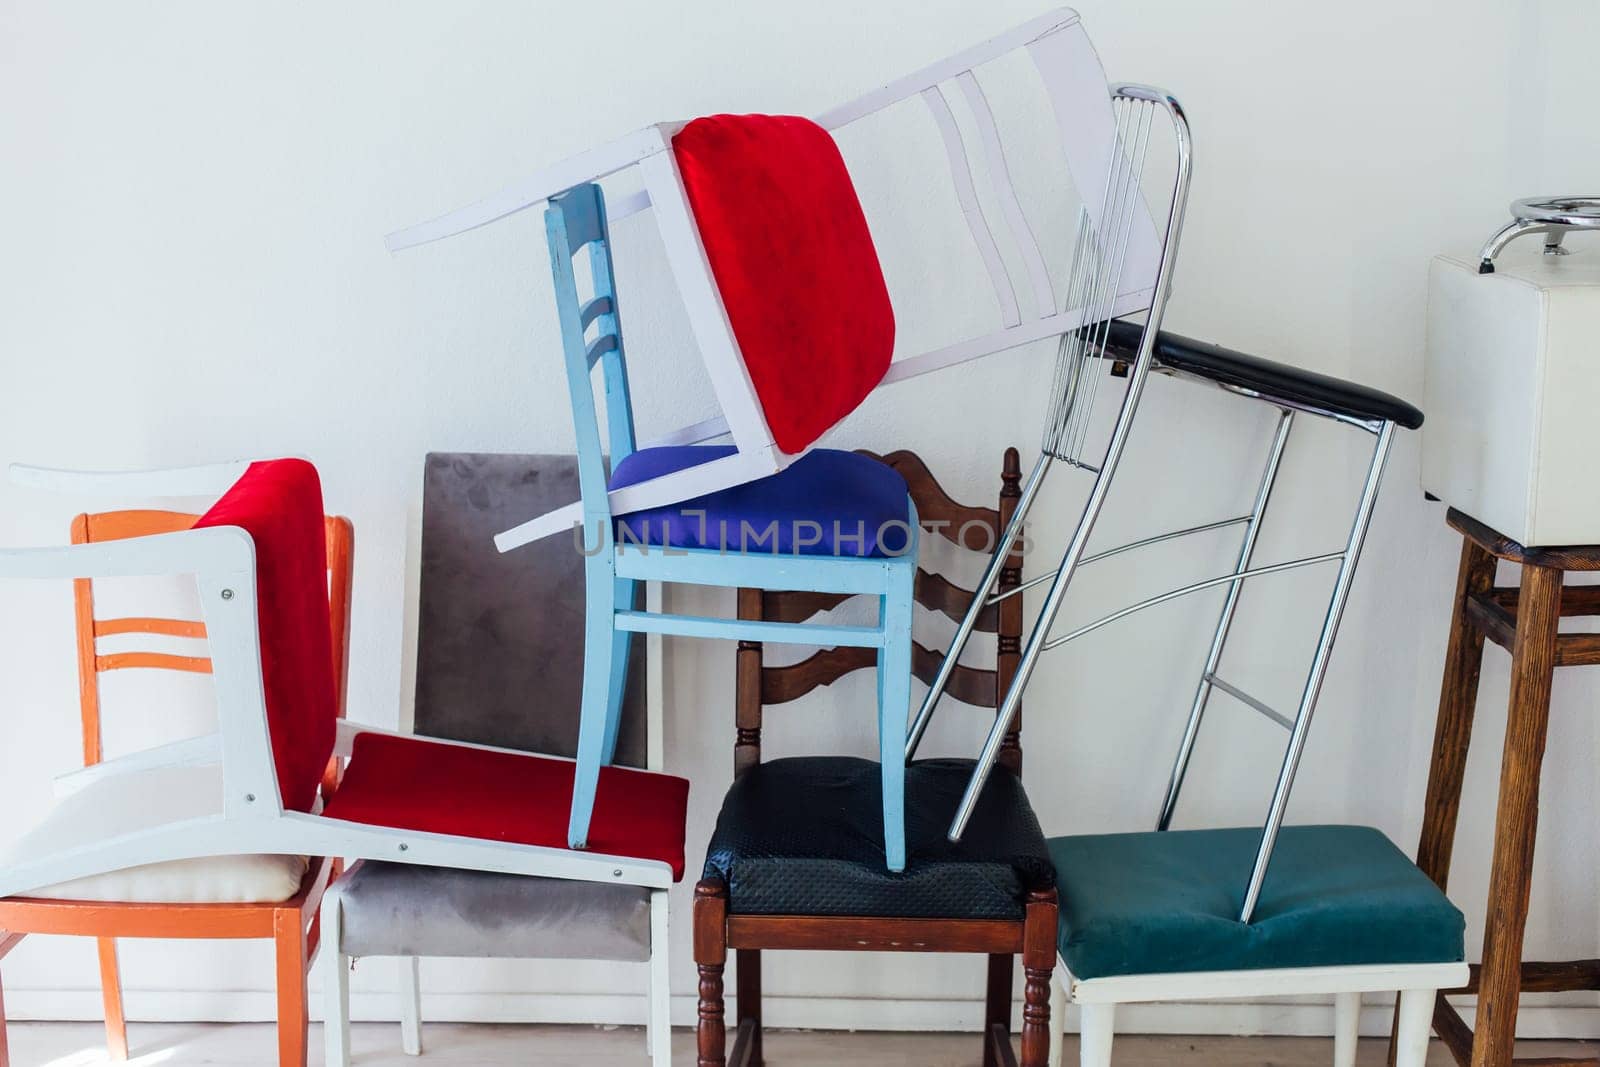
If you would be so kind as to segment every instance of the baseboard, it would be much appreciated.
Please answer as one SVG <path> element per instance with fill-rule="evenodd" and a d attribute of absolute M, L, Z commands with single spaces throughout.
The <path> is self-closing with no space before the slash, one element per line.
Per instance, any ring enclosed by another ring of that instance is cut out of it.
<path fill-rule="evenodd" d="M 978 1032 L 984 1009 L 979 1000 L 884 999 L 771 996 L 764 1003 L 767 1025 L 776 1028 L 843 1030 L 867 1029 L 913 1031 Z M 1296 1001 L 1228 1002 L 1125 1005 L 1118 1012 L 1119 1033 L 1227 1035 L 1329 1036 L 1332 1012 L 1328 1004 Z M 424 1019 L 453 1022 L 642 1025 L 645 1001 L 639 995 L 424 993 Z M 125 996 L 129 1020 L 169 1022 L 257 1022 L 275 1019 L 274 996 L 259 991 L 127 991 Z M 13 1020 L 98 1021 L 103 1017 L 98 991 L 6 989 L 6 1014 Z M 1518 1014 L 1518 1036 L 1530 1038 L 1600 1039 L 1600 1007 L 1525 1005 Z M 393 998 L 381 993 L 353 993 L 350 1012 L 356 1021 L 391 1021 L 397 1018 Z M 1363 1011 L 1361 1031 L 1369 1037 L 1389 1034 L 1391 1009 L 1379 997 Z M 671 1007 L 674 1026 L 690 1026 L 696 1017 L 693 997 L 675 996 Z M 312 1018 L 321 1019 L 321 998 L 312 994 Z M 1076 1011 L 1070 1007 L 1066 1027 L 1076 1029 Z"/>

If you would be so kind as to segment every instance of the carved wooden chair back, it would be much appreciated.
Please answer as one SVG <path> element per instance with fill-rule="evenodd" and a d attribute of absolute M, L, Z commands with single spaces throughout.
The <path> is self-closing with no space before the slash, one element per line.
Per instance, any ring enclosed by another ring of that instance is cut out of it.
<path fill-rule="evenodd" d="M 873 649 L 846 647 L 825 648 L 796 663 L 779 666 L 765 664 L 762 642 L 739 641 L 736 656 L 736 738 L 734 754 L 736 776 L 760 761 L 764 706 L 792 702 L 857 670 L 870 669 L 877 665 Z M 898 471 L 904 477 L 924 530 L 980 556 L 988 557 L 1017 507 L 1021 475 L 1019 451 L 1008 447 L 1003 457 L 1000 492 L 995 507 L 965 505 L 951 498 L 916 453 L 903 449 L 884 456 L 862 451 Z M 1022 597 L 1013 595 L 982 610 L 975 629 L 997 635 L 994 667 L 956 666 L 947 691 L 962 703 L 982 708 L 997 708 L 1015 675 L 1022 633 Z M 799 624 L 850 599 L 847 595 L 741 588 L 738 592 L 739 619 Z M 944 576 L 919 566 L 913 595 L 920 606 L 959 621 L 973 594 Z M 1022 769 L 1020 705 L 1010 724 L 998 762 L 1018 776 Z M 914 676 L 929 684 L 939 669 L 942 655 L 913 640 L 912 665 Z M 998 578 L 998 591 L 1002 593 L 1021 584 L 1023 549 L 1021 538 Z"/>

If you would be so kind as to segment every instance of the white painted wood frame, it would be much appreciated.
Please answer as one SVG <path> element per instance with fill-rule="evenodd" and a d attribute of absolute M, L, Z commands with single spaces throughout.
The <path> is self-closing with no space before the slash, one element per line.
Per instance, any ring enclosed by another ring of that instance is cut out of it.
<path fill-rule="evenodd" d="M 897 382 L 1070 331 L 1084 324 L 1085 308 L 1060 308 L 1037 240 L 1018 201 L 998 131 L 975 68 L 1017 50 L 1027 49 L 1050 99 L 1072 182 L 1091 216 L 1097 213 L 1118 141 L 1105 72 L 1076 12 L 1062 7 L 898 79 L 815 117 L 820 126 L 833 131 L 914 96 L 923 98 L 944 141 L 957 194 L 974 241 L 995 290 L 999 322 L 996 330 L 893 361 L 882 383 Z M 681 121 L 649 127 L 546 168 L 481 201 L 387 235 L 386 244 L 394 252 L 467 232 L 537 205 L 570 187 L 638 168 L 644 191 L 616 199 L 608 209 L 612 222 L 653 207 L 669 262 L 722 414 L 668 434 L 648 445 L 691 444 L 730 434 L 738 451 L 726 457 L 609 492 L 614 516 L 667 505 L 775 474 L 799 457 L 777 448 L 752 384 L 693 218 L 670 143 Z M 949 102 L 957 94 L 971 113 L 985 152 L 987 172 L 1032 293 L 1026 314 L 977 196 L 967 151 Z M 1141 200 L 1132 228 L 1121 288 L 1112 306 L 1115 316 L 1148 310 L 1162 250 L 1157 228 Z M 565 530 L 582 519 L 576 503 L 537 517 L 496 537 L 501 552 Z"/>
<path fill-rule="evenodd" d="M 1049 1067 L 1062 1067 L 1064 1022 L 1068 1000 L 1080 1006 L 1080 1067 L 1111 1067 L 1116 1008 L 1119 1004 L 1224 999 L 1332 995 L 1334 999 L 1334 1067 L 1354 1067 L 1361 994 L 1391 992 L 1399 994 L 1398 1067 L 1424 1067 L 1437 990 L 1465 986 L 1470 970 L 1465 962 L 1291 968 L 1117 976 L 1078 980 L 1059 958 L 1052 980 L 1052 1024 Z"/>
<path fill-rule="evenodd" d="M 668 888 L 673 881 L 669 864 L 658 861 L 374 826 L 284 809 L 279 792 L 267 724 L 261 667 L 254 544 L 249 534 L 239 527 L 211 527 L 136 538 L 66 546 L 0 550 L 0 579 L 96 578 L 193 574 L 196 578 L 209 647 L 218 711 L 217 739 L 169 746 L 98 765 L 95 774 L 70 783 L 70 788 L 86 795 L 136 776 L 156 787 L 165 773 L 200 762 L 199 755 L 220 755 L 224 792 L 211 813 L 127 829 L 51 851 L 15 855 L 0 865 L 0 896 L 22 895 L 46 886 L 146 864 L 219 855 L 274 854 L 398 860 L 409 863 Z M 52 476 L 53 484 L 78 488 L 93 483 L 99 491 L 126 496 L 125 485 L 160 493 L 162 486 L 188 496 L 236 468 L 225 466 L 174 472 L 135 472 L 124 482 L 116 475 Z M 363 733 L 391 733 L 341 721 L 335 751 L 347 755 L 354 738 Z M 430 743 L 480 748 L 462 743 L 429 739 Z"/>
<path fill-rule="evenodd" d="M 349 872 L 326 890 L 320 907 L 327 971 L 324 982 L 325 1058 L 326 1067 L 348 1067 L 350 1060 L 350 1016 L 349 975 L 352 958 L 343 951 L 342 891 Z M 671 1067 L 671 1048 L 668 892 L 663 888 L 650 892 L 650 950 L 645 1034 L 647 1049 L 654 1067 Z M 664 680 L 661 633 L 646 636 L 646 768 L 653 771 L 664 769 Z M 397 987 L 402 1051 L 411 1056 L 422 1052 L 420 962 L 418 957 L 400 957 Z M 652 581 L 646 587 L 646 610 L 661 613 L 663 593 L 661 583 Z"/>

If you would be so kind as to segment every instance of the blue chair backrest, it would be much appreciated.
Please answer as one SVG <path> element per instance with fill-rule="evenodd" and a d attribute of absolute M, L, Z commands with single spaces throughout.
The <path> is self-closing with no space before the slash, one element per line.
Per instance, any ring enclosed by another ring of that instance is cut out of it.
<path fill-rule="evenodd" d="M 636 446 L 632 411 L 603 194 L 599 184 L 586 183 L 551 198 L 545 215 L 549 252 L 577 443 L 580 491 L 584 507 L 584 536 L 610 540 L 607 453 L 613 466 L 631 454 Z M 603 443 L 590 374 L 597 363 L 602 367 L 607 421 L 606 437 Z M 578 252 L 587 246 L 592 281 L 590 298 L 585 301 L 579 294 L 574 263 Z"/>

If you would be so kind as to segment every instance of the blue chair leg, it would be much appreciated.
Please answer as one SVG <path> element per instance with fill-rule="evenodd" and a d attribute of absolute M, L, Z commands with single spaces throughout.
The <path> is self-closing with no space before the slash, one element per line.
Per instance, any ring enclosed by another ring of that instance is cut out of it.
<path fill-rule="evenodd" d="M 586 582 L 585 634 L 581 717 L 568 836 L 569 847 L 586 848 L 597 788 L 599 771 L 606 761 L 612 685 L 615 674 L 613 662 L 618 644 L 614 630 L 617 584 L 609 575 L 591 573 Z"/>
<path fill-rule="evenodd" d="M 603 764 L 608 765 L 614 762 L 627 686 L 633 632 L 614 629 L 610 678 L 603 752 Z M 638 608 L 637 593 L 638 581 L 633 579 L 617 579 L 615 583 L 615 603 L 617 608 L 625 610 Z"/>
<path fill-rule="evenodd" d="M 885 850 L 888 870 L 899 872 L 906 867 L 904 798 L 905 754 L 910 697 L 912 604 L 910 582 L 898 582 L 879 601 L 885 644 L 878 654 L 879 732 Z"/>

